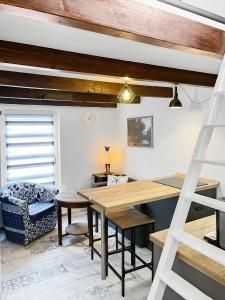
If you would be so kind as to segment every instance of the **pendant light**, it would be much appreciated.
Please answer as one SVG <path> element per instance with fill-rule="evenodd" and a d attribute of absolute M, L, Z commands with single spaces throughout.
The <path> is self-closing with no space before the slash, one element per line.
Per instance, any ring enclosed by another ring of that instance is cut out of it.
<path fill-rule="evenodd" d="M 169 105 L 169 108 L 182 108 L 182 104 L 178 97 L 178 95 L 177 86 L 175 86 L 174 96 Z"/>
<path fill-rule="evenodd" d="M 136 96 L 132 89 L 128 86 L 127 82 L 127 78 L 126 77 L 125 84 L 120 91 L 117 97 L 120 103 L 124 104 L 128 104 L 133 102 Z"/>

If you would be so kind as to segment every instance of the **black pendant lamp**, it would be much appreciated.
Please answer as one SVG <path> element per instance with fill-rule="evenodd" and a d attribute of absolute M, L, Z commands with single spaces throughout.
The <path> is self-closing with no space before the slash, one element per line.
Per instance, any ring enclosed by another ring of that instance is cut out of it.
<path fill-rule="evenodd" d="M 182 108 L 182 104 L 178 97 L 178 95 L 177 86 L 175 86 L 174 96 L 169 105 L 169 108 Z"/>

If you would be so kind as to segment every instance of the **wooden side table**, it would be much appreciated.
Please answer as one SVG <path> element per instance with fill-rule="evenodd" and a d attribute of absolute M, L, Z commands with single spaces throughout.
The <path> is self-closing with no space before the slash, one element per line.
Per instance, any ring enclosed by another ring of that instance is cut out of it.
<path fill-rule="evenodd" d="M 92 236 L 92 232 L 91 227 L 93 226 L 91 209 L 90 208 L 91 203 L 76 194 L 76 192 L 62 192 L 55 196 L 58 204 L 58 244 L 62 246 L 62 237 L 69 234 L 76 235 L 84 235 L 89 237 L 89 245 L 91 245 Z M 73 208 L 87 208 L 88 223 L 72 223 L 71 210 Z M 62 234 L 62 208 L 67 208 L 68 214 L 68 225 L 65 230 L 66 234 Z"/>

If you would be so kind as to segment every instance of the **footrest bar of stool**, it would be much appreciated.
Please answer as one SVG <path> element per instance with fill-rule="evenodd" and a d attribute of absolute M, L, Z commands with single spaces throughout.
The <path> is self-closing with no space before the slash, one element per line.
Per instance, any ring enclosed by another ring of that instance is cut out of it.
<path fill-rule="evenodd" d="M 138 266 L 127 270 L 125 270 L 125 274 L 140 270 L 141 269 L 148 267 L 150 267 L 151 263 L 150 262 L 149 266 L 143 265 Z"/>
<path fill-rule="evenodd" d="M 119 250 L 115 250 L 108 252 L 108 255 L 111 255 L 116 254 L 122 252 L 122 249 L 117 249 Z M 128 246 L 129 247 L 125 247 L 124 250 L 125 251 L 129 251 L 130 253 L 130 247 Z"/>
<path fill-rule="evenodd" d="M 101 238 L 95 238 L 97 239 L 93 239 L 93 242 L 101 241 Z M 113 235 L 109 235 L 108 238 L 112 238 L 117 236 L 115 234 Z"/>
<path fill-rule="evenodd" d="M 126 249 L 131 253 L 131 246 L 126 247 L 130 249 Z M 118 240 L 118 245 L 119 243 L 122 247 L 122 243 Z"/>
<path fill-rule="evenodd" d="M 108 266 L 119 279 L 122 280 L 122 276 L 114 269 L 110 263 L 108 263 Z"/>
<path fill-rule="evenodd" d="M 62 237 L 69 235 L 69 233 L 65 233 L 61 235 L 63 236 Z"/>
<path fill-rule="evenodd" d="M 100 252 L 95 248 L 93 248 L 93 251 L 101 258 L 102 257 Z"/>
<path fill-rule="evenodd" d="M 152 270 L 152 262 L 148 263 L 147 263 L 141 258 L 140 258 L 136 253 L 135 256 L 143 265 L 151 270 Z"/>

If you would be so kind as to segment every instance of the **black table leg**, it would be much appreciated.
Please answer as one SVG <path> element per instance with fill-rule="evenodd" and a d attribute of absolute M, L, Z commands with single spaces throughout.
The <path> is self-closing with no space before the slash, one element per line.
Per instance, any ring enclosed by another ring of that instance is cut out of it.
<path fill-rule="evenodd" d="M 106 239 L 106 276 L 108 276 L 108 220 L 106 217 L 105 224 Z"/>
<path fill-rule="evenodd" d="M 119 246 L 118 237 L 118 228 L 117 225 L 115 230 L 116 238 L 116 250 L 118 250 L 118 244 Z"/>
<path fill-rule="evenodd" d="M 72 220 L 71 215 L 71 208 L 68 208 L 68 225 L 72 224 L 71 223 L 71 218 Z"/>
<path fill-rule="evenodd" d="M 95 232 L 98 233 L 99 229 L 99 215 L 97 211 L 95 213 Z"/>
<path fill-rule="evenodd" d="M 152 281 L 153 283 L 155 273 L 154 264 L 154 245 L 152 242 Z M 152 231 L 154 234 L 155 231 L 155 227 L 153 222 L 152 224 Z"/>
<path fill-rule="evenodd" d="M 58 206 L 58 243 L 61 247 L 62 243 L 62 209 L 59 203 Z"/>
<path fill-rule="evenodd" d="M 135 234 L 135 228 L 132 228 L 131 231 L 131 264 L 134 268 L 136 266 L 135 257 L 135 241 L 136 243 Z"/>
<path fill-rule="evenodd" d="M 91 247 L 91 257 L 93 260 L 93 223 L 92 210 L 90 206 L 88 206 L 87 209 L 88 220 L 88 224 L 89 240 L 89 247 Z"/>
<path fill-rule="evenodd" d="M 124 242 L 125 244 L 124 234 L 124 230 L 122 230 L 122 254 L 121 252 L 122 256 L 122 260 L 121 264 L 122 270 L 121 269 L 122 273 L 122 297 L 126 296 L 125 295 L 125 246 Z"/>

